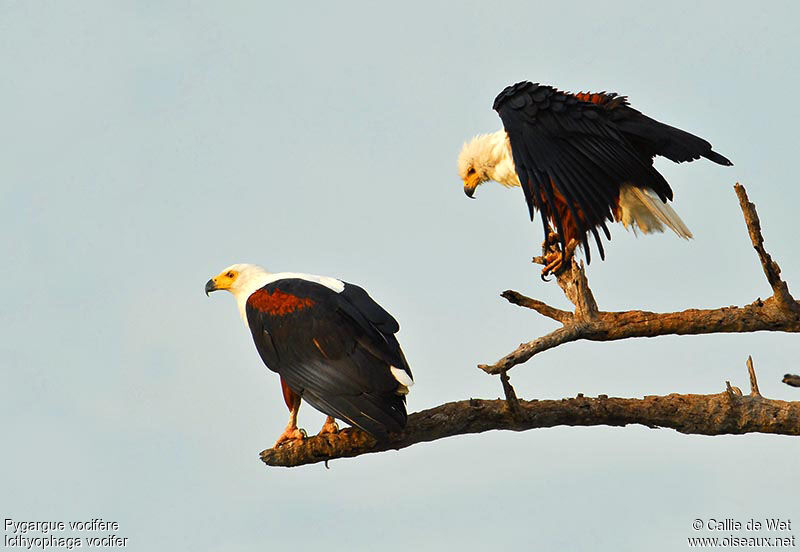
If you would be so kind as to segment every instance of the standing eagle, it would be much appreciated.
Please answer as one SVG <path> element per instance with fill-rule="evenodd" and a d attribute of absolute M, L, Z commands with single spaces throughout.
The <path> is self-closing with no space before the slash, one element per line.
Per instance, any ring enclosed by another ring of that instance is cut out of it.
<path fill-rule="evenodd" d="M 543 276 L 565 267 L 577 245 L 581 244 L 589 261 L 588 233 L 593 233 L 602 260 L 605 255 L 598 228 L 610 239 L 606 221 L 617 221 L 646 233 L 663 231 L 665 225 L 687 240 L 692 234 L 677 214 L 666 202 L 672 199 L 673 192 L 666 180 L 653 166 L 653 157 L 660 155 L 678 163 L 703 157 L 721 165 L 733 165 L 728 159 L 713 151 L 710 143 L 694 135 L 651 119 L 629 106 L 627 98 L 613 93 L 567 93 L 545 85 L 521 82 L 505 88 L 495 99 L 493 107 L 500 115 L 505 129 L 491 134 L 478 136 L 463 146 L 458 162 L 459 174 L 464 183 L 464 191 L 471 199 L 477 186 L 488 180 L 494 180 L 508 187 L 522 186 L 532 220 L 535 209 L 541 212 L 546 246 L 554 238 L 560 245 L 560 252 L 548 254 Z"/>
<path fill-rule="evenodd" d="M 383 441 L 390 433 L 404 429 L 407 418 L 405 396 L 413 382 L 412 373 L 394 334 L 400 329 L 397 321 L 360 287 L 334 278 L 295 273 L 270 273 L 258 266 L 247 264 L 234 264 L 206 283 L 205 291 L 227 290 L 235 296 L 242 318 L 251 332 L 258 352 L 269 369 L 279 374 L 285 402 L 290 411 L 289 423 L 274 446 L 304 437 L 305 433 L 296 424 L 301 398 L 329 416 L 319 434 L 334 433 L 338 430 L 335 419 L 341 419 Z"/>

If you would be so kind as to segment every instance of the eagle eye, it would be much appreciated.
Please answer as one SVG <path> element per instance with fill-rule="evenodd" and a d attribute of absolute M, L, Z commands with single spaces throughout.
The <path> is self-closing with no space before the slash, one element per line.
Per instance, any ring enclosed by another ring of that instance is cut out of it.
<path fill-rule="evenodd" d="M 235 277 L 234 276 L 233 272 L 231 272 L 229 271 L 226 275 L 226 277 L 231 278 Z"/>
<path fill-rule="evenodd" d="M 467 172 L 467 175 L 471 175 L 475 173 L 475 169 L 472 167 L 470 167 Z"/>

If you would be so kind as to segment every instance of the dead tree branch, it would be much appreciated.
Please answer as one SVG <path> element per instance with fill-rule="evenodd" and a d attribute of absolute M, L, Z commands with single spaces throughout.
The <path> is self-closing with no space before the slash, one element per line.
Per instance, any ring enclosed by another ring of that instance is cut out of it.
<path fill-rule="evenodd" d="M 765 250 L 755 206 L 748 201 L 744 188 L 737 184 L 735 188 L 751 239 L 773 293 L 771 297 L 740 307 L 733 306 L 714 309 L 691 309 L 679 312 L 657 313 L 642 311 L 608 312 L 600 311 L 588 284 L 583 266 L 572 261 L 568 269 L 557 275 L 557 283 L 575 307 L 574 313 L 558 309 L 514 291 L 506 291 L 501 295 L 511 303 L 531 309 L 562 324 L 561 328 L 525 344 L 493 365 L 480 365 L 487 373 L 500 375 L 505 399 L 490 400 L 472 399 L 445 404 L 410 415 L 405 430 L 381 444 L 359 429 L 348 428 L 336 434 L 321 435 L 262 451 L 261 458 L 267 465 L 290 467 L 377 452 L 402 449 L 417 443 L 433 441 L 451 436 L 497 430 L 521 431 L 558 426 L 621 426 L 637 424 L 652 428 L 671 428 L 686 434 L 720 435 L 758 432 L 800 436 L 800 401 L 789 402 L 764 398 L 759 390 L 752 358 L 747 359 L 750 387 L 748 396 L 727 381 L 722 393 L 708 395 L 680 394 L 634 398 L 585 397 L 581 394 L 570 399 L 525 401 L 518 398 L 508 376 L 509 369 L 543 351 L 579 339 L 606 341 L 637 337 L 735 332 L 773 331 L 800 332 L 800 307 L 780 277 L 780 268 Z M 800 387 L 800 377 L 788 374 L 782 379 L 787 384 Z"/>
<path fill-rule="evenodd" d="M 504 399 L 490 400 L 472 399 L 444 404 L 431 409 L 411 414 L 404 431 L 381 445 L 361 430 L 347 428 L 337 434 L 317 436 L 263 451 L 260 458 L 268 465 L 290 467 L 390 450 L 398 450 L 416 444 L 464 434 L 473 434 L 493 430 L 521 431 L 559 426 L 622 426 L 637 424 L 652 428 L 671 428 L 686 434 L 719 435 L 757 432 L 800 436 L 800 401 L 789 402 L 764 398 L 758 392 L 755 374 L 751 371 L 751 394 L 745 395 L 727 382 L 727 390 L 715 395 L 673 394 L 665 396 L 647 396 L 643 398 L 610 398 L 604 395 L 594 398 L 585 397 L 581 394 L 574 398 L 555 400 L 516 400 L 516 407 L 513 413 Z M 747 366 L 752 371 L 752 361 Z"/>
<path fill-rule="evenodd" d="M 752 356 L 748 356 L 747 362 L 746 364 L 748 368 L 752 396 L 761 396 L 758 386 L 757 380 L 752 360 Z"/>
<path fill-rule="evenodd" d="M 788 290 L 788 286 L 780 277 L 781 269 L 766 251 L 763 244 L 764 240 L 761 231 L 760 221 L 754 204 L 749 201 L 744 187 L 737 183 L 734 187 L 744 215 L 745 221 L 753 246 L 757 253 L 766 277 L 774 292 L 773 296 L 785 310 L 792 312 L 796 315 L 800 315 L 800 307 Z"/>
<path fill-rule="evenodd" d="M 514 291 L 506 291 L 501 295 L 512 303 L 532 309 L 561 323 L 563 327 L 522 345 L 492 365 L 482 364 L 478 367 L 490 374 L 500 374 L 542 352 L 565 343 L 579 340 L 608 341 L 637 337 L 652 337 L 671 334 L 682 335 L 717 333 L 738 333 L 764 331 L 800 332 L 800 304 L 792 297 L 785 282 L 780 279 L 780 268 L 764 248 L 759 219 L 754 205 L 749 202 L 744 187 L 738 184 L 735 188 L 753 246 L 757 253 L 774 295 L 765 300 L 757 299 L 751 304 L 741 307 L 732 306 L 715 309 L 690 309 L 680 312 L 658 313 L 636 310 L 620 312 L 599 311 L 587 281 L 583 265 L 579 265 L 573 260 L 569 268 L 557 275 L 557 281 L 567 297 L 575 306 L 574 314 L 558 309 Z M 541 257 L 533 260 L 541 263 Z"/>

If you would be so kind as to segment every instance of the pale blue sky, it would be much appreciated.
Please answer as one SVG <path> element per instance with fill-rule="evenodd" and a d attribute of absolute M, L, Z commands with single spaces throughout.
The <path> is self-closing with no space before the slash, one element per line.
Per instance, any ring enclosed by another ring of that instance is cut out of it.
<path fill-rule="evenodd" d="M 477 2 L 363 3 L 31 2 L 1 0 L 0 5 L 0 106 L 0 248 L 7 281 L 0 314 L 3 393 L 0 515 L 17 519 L 105 519 L 118 521 L 131 550 L 372 550 L 513 549 L 680 550 L 695 518 L 780 516 L 800 522 L 797 497 L 799 440 L 780 436 L 701 437 L 641 428 L 565 428 L 459 437 L 392 452 L 290 470 L 266 468 L 257 457 L 282 431 L 287 418 L 277 378 L 262 365 L 230 297 L 203 295 L 204 281 L 232 262 L 253 262 L 274 269 L 333 275 L 365 286 L 401 323 L 399 338 L 417 378 L 408 402 L 411 411 L 470 397 L 498 397 L 500 383 L 475 368 L 556 327 L 552 321 L 508 305 L 498 294 L 508 287 L 566 308 L 556 284 L 543 284 L 529 261 L 542 240 L 540 224 L 530 224 L 521 192 L 487 184 L 469 202 L 456 175 L 455 159 L 464 139 L 501 127 L 490 104 L 502 87 L 525 78 L 573 90 L 613 90 L 629 96 L 634 108 L 709 139 L 736 166 L 657 164 L 675 189 L 675 207 L 697 238 L 688 244 L 669 234 L 638 239 L 615 225 L 606 261 L 591 263 L 589 278 L 601 308 L 667 310 L 740 304 L 771 294 L 746 236 L 732 184 L 744 182 L 761 215 L 768 249 L 780 263 L 791 288 L 800 293 L 800 260 L 796 253 L 799 70 L 796 2 L 675 2 L 644 7 L 642 2 Z M 800 400 L 800 392 L 779 383 L 784 372 L 798 372 L 796 335 L 750 334 L 570 344 L 544 354 L 511 373 L 518 393 L 525 398 L 720 392 L 726 380 L 746 388 L 745 358 L 752 353 L 765 396 Z M 305 406 L 300 424 L 316 432 L 324 417 Z"/>

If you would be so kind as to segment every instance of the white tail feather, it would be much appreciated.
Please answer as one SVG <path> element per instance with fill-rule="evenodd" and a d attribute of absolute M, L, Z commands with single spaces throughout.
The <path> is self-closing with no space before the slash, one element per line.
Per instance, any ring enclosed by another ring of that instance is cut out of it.
<path fill-rule="evenodd" d="M 645 234 L 653 232 L 663 232 L 665 224 L 679 236 L 685 239 L 689 239 L 693 237 L 691 232 L 675 211 L 660 199 L 655 192 L 649 189 L 644 189 L 628 185 L 620 187 L 619 208 L 619 219 L 627 229 L 630 225 L 636 231 L 634 224 Z"/>

